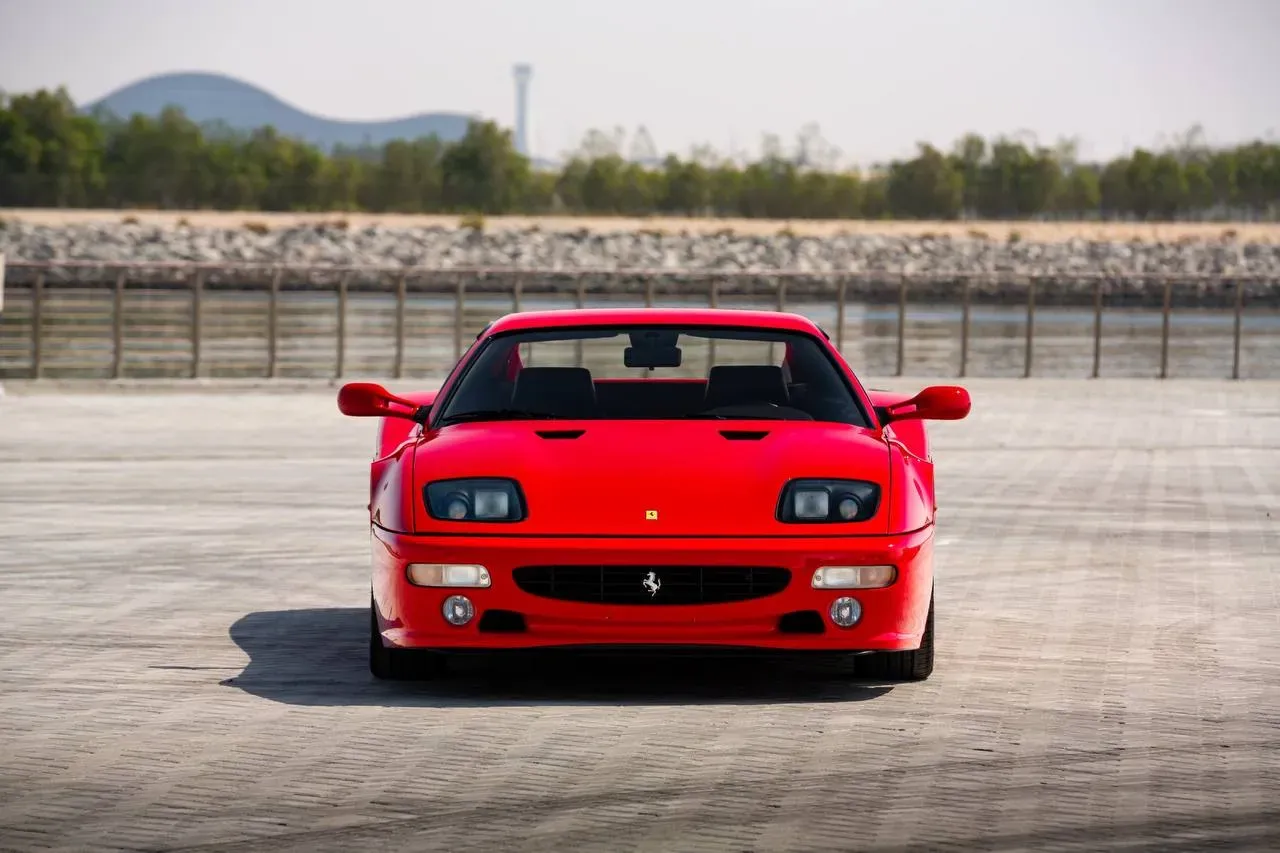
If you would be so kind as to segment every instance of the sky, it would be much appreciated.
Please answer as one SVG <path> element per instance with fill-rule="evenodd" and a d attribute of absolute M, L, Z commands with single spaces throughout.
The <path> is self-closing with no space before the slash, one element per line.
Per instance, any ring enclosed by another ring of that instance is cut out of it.
<path fill-rule="evenodd" d="M 217 71 L 257 84 L 303 110 L 335 118 L 380 119 L 433 110 L 475 113 L 510 127 L 514 114 L 513 63 L 532 63 L 530 140 L 535 156 L 555 158 L 577 146 L 588 129 L 646 126 L 661 152 L 687 153 L 697 143 L 754 156 L 767 132 L 791 146 L 803 126 L 814 122 L 847 163 L 868 164 L 912 155 L 919 141 L 947 149 L 966 131 L 993 136 L 1030 131 L 1043 144 L 1074 137 L 1085 159 L 1107 158 L 1137 146 L 1161 145 L 1198 123 L 1214 145 L 1275 136 L 1280 125 L 1280 0 L 484 0 L 0 0 L 0 89 L 11 93 L 66 86 L 76 102 L 87 103 L 143 77 L 170 71 Z"/>

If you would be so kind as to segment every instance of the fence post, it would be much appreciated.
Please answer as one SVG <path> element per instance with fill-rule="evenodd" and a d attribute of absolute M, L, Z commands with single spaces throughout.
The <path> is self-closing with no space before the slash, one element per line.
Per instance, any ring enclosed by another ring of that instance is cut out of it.
<path fill-rule="evenodd" d="M 786 290 L 786 283 L 787 279 L 785 273 L 778 273 L 776 277 L 775 293 L 776 295 L 776 309 L 779 313 L 785 310 Z M 769 358 L 772 363 L 776 358 L 776 344 L 771 342 L 769 345 Z"/>
<path fill-rule="evenodd" d="M 401 272 L 396 280 L 395 301 L 395 337 L 394 350 L 393 377 L 399 379 L 403 376 L 405 337 L 405 320 L 407 296 L 407 273 Z"/>
<path fill-rule="evenodd" d="M 840 276 L 837 283 L 836 326 L 835 334 L 837 351 L 843 355 L 846 301 L 847 280 L 845 276 Z"/>
<path fill-rule="evenodd" d="M 465 274 L 459 274 L 455 284 L 454 350 L 454 362 L 460 361 L 463 351 L 463 341 L 465 317 L 466 293 L 466 279 Z"/>
<path fill-rule="evenodd" d="M 192 354 L 191 365 L 191 378 L 198 378 L 200 371 L 201 357 L 203 291 L 204 270 L 197 270 L 194 274 L 192 282 L 191 349 Z"/>
<path fill-rule="evenodd" d="M 5 281 L 5 254 L 0 251 L 0 320 L 3 316 L 4 293 Z M 0 393 L 3 393 L 3 386 L 0 384 Z"/>
<path fill-rule="evenodd" d="M 576 309 L 582 309 L 585 305 L 585 274 L 580 274 L 577 276 L 576 297 Z M 584 352 L 582 339 L 577 339 L 574 344 L 575 358 L 575 365 L 582 368 L 584 361 Z"/>
<path fill-rule="evenodd" d="M 32 378 L 41 379 L 42 369 L 42 319 L 44 296 L 44 272 L 39 272 L 36 277 L 32 286 Z"/>
<path fill-rule="evenodd" d="M 512 307 L 513 313 L 519 313 L 521 309 L 523 282 L 523 276 L 517 272 L 514 278 L 512 297 L 513 303 Z"/>
<path fill-rule="evenodd" d="M 335 378 L 342 378 L 345 367 L 346 341 L 346 325 L 348 304 L 349 272 L 343 272 L 340 276 L 338 284 L 338 298 L 336 328 Z"/>
<path fill-rule="evenodd" d="M 1170 337 L 1172 280 L 1167 277 L 1164 283 L 1162 317 L 1161 353 L 1160 360 L 1160 378 L 1165 379 L 1168 375 L 1168 361 Z"/>
<path fill-rule="evenodd" d="M 900 275 L 899 289 L 896 376 L 904 376 L 905 360 L 905 336 L 907 293 L 907 277 L 905 273 Z"/>
<path fill-rule="evenodd" d="M 971 280 L 967 277 L 963 280 L 962 297 L 962 311 L 960 355 L 959 377 L 966 377 L 971 326 Z"/>
<path fill-rule="evenodd" d="M 1103 279 L 1099 277 L 1095 279 L 1094 296 L 1094 346 L 1092 372 L 1092 378 L 1100 378 L 1100 366 L 1102 335 L 1102 305 Z"/>
<path fill-rule="evenodd" d="M 267 378 L 275 378 L 277 370 L 278 326 L 278 296 L 283 270 L 277 268 L 270 281 L 268 307 L 268 341 Z"/>
<path fill-rule="evenodd" d="M 124 342 L 124 299 L 127 276 L 127 271 L 123 267 L 118 273 L 113 289 L 112 312 L 112 358 L 111 379 L 118 379 L 123 377 Z"/>
<path fill-rule="evenodd" d="M 718 309 L 719 283 L 719 278 L 714 276 L 710 281 L 708 297 L 708 305 L 710 309 Z M 716 358 L 716 343 L 714 338 L 708 339 L 708 371 L 715 366 Z"/>
<path fill-rule="evenodd" d="M 1024 378 L 1029 378 L 1032 374 L 1035 303 L 1035 289 L 1036 281 L 1035 277 L 1028 277 L 1028 293 L 1024 366 Z"/>
<path fill-rule="evenodd" d="M 1234 308 L 1233 355 L 1232 379 L 1237 381 L 1240 377 L 1242 331 L 1242 313 L 1244 297 L 1245 281 L 1237 279 Z"/>
<path fill-rule="evenodd" d="M 650 275 L 645 277 L 645 308 L 652 308 L 654 303 L 654 280 L 652 275 Z"/>

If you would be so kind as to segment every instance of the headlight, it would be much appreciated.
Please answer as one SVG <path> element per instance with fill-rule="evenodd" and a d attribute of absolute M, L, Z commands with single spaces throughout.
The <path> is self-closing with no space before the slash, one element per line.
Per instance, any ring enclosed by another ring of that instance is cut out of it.
<path fill-rule="evenodd" d="M 438 520 L 485 522 L 510 522 L 521 521 L 525 516 L 525 506 L 519 487 L 513 480 L 494 478 L 478 478 L 439 481 L 428 484 L 424 490 L 424 501 L 430 515 Z"/>
<path fill-rule="evenodd" d="M 777 517 L 781 522 L 798 523 L 851 522 L 868 520 L 875 515 L 880 497 L 880 489 L 877 484 L 865 481 L 847 480 L 804 479 L 791 481 L 784 487 L 778 506 Z"/>

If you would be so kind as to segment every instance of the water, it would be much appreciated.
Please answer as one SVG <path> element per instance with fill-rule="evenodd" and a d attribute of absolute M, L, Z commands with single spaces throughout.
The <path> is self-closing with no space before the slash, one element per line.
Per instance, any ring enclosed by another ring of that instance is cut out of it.
<path fill-rule="evenodd" d="M 112 295 L 107 288 L 47 288 L 43 310 L 42 375 L 51 378 L 107 378 L 113 370 Z M 124 296 L 122 375 L 134 378 L 190 376 L 192 363 L 192 298 L 188 292 L 130 287 Z M 268 294 L 208 290 L 203 296 L 199 376 L 221 378 L 266 376 L 268 366 Z M 337 293 L 285 290 L 279 294 L 276 375 L 284 378 L 333 377 L 337 365 Z M 1172 317 L 1168 359 L 1170 377 L 1230 378 L 1232 369 L 1234 320 L 1231 311 L 1177 308 Z M 441 377 L 455 362 L 455 301 L 451 295 L 409 293 L 405 306 L 404 377 Z M 395 366 L 395 297 L 385 293 L 351 293 L 348 300 L 344 376 L 391 377 Z M 1036 310 L 1032 372 L 1034 376 L 1087 377 L 1093 372 L 1093 310 L 1045 307 Z M 1159 376 L 1162 320 L 1159 310 L 1107 308 L 1103 316 L 1100 376 L 1150 377 Z M 961 309 L 953 305 L 911 304 L 907 310 L 903 372 L 913 377 L 956 377 L 960 367 Z M 1023 376 L 1026 345 L 1026 307 L 974 306 L 966 374 L 970 376 Z M 898 307 L 849 304 L 846 308 L 842 352 L 860 375 L 884 377 L 897 373 Z M 1241 378 L 1280 378 L 1280 310 L 1249 307 L 1242 321 Z M 15 287 L 8 292 L 0 325 L 0 379 L 28 378 L 33 367 L 30 293 Z M 476 294 L 466 297 L 461 342 L 467 346 L 489 321 L 512 310 L 509 296 Z M 796 302 L 787 307 L 816 320 L 836 339 L 836 308 L 833 302 Z M 574 307 L 574 296 L 538 295 L 523 298 L 522 310 Z M 720 297 L 720 308 L 776 308 L 771 298 Z M 642 297 L 588 296 L 586 306 L 643 307 Z M 703 298 L 663 297 L 658 306 L 702 306 Z"/>

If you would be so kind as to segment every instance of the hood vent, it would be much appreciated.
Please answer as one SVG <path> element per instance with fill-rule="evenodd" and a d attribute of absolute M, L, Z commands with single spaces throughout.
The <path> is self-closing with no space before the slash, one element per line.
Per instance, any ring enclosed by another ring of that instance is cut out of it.
<path fill-rule="evenodd" d="M 584 429 L 568 430 L 535 430 L 536 434 L 541 438 L 546 439 L 576 439 L 585 433 Z"/>
<path fill-rule="evenodd" d="M 721 430 L 720 432 L 723 437 L 729 440 L 753 441 L 762 439 L 768 435 L 768 431 L 732 430 Z"/>

